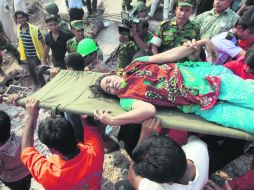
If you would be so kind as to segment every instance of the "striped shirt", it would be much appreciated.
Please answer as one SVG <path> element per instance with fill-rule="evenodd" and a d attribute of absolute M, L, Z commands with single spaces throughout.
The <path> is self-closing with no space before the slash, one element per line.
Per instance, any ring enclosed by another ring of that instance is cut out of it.
<path fill-rule="evenodd" d="M 29 27 L 24 33 L 21 29 L 20 32 L 20 36 L 22 40 L 24 47 L 25 52 L 27 57 L 35 57 L 37 56 L 36 51 L 34 45 L 32 41 L 32 38 L 30 34 Z M 42 40 L 42 35 L 40 31 L 38 31 L 38 39 L 41 40 Z"/>

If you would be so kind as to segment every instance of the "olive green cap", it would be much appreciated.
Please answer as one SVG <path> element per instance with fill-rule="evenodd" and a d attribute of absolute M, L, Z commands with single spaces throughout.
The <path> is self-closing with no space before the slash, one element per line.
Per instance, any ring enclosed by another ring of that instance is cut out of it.
<path fill-rule="evenodd" d="M 183 6 L 194 7 L 195 6 L 195 2 L 194 1 L 196 0 L 178 0 L 178 6 Z"/>
<path fill-rule="evenodd" d="M 46 3 L 44 6 L 44 8 L 47 14 L 49 14 L 58 15 L 59 9 L 56 3 L 52 2 L 48 2 L 50 3 Z"/>
<path fill-rule="evenodd" d="M 77 30 L 84 29 L 85 27 L 85 25 L 83 21 L 81 20 L 75 20 L 73 21 L 72 21 L 70 25 L 71 25 L 71 28 Z"/>
<path fill-rule="evenodd" d="M 138 1 L 135 6 L 134 8 L 137 12 L 142 11 L 146 11 L 147 9 L 146 4 L 144 2 L 140 1 Z"/>

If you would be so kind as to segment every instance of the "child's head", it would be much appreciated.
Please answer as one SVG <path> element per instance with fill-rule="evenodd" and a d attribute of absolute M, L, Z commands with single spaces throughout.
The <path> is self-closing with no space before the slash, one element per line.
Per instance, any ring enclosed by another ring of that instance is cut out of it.
<path fill-rule="evenodd" d="M 240 19 L 236 22 L 235 27 L 237 30 L 237 35 L 240 39 L 247 40 L 254 37 L 254 24 L 253 26 L 254 20 L 254 6 L 249 6 L 251 7 L 247 7 L 247 8 L 244 12 Z"/>
<path fill-rule="evenodd" d="M 10 137 L 11 123 L 10 118 L 4 111 L 0 111 L 0 145 L 5 143 L 9 138 Z"/>
<path fill-rule="evenodd" d="M 186 170 L 187 166 L 187 162 L 185 154 L 181 147 L 174 141 L 167 137 L 162 135 L 155 134 L 144 140 L 142 143 L 141 143 L 133 150 L 133 154 L 134 170 L 140 176 L 159 183 L 165 183 L 174 182 L 179 179 L 183 176 Z"/>
<path fill-rule="evenodd" d="M 78 71 L 84 71 L 84 66 L 85 68 L 83 57 L 78 53 L 71 53 L 67 55 L 64 60 L 66 65 L 67 65 L 67 68 L 71 70 Z"/>
<path fill-rule="evenodd" d="M 246 52 L 244 60 L 245 64 L 247 64 L 248 68 L 247 68 L 246 72 L 253 73 L 254 75 L 254 47 L 251 48 Z"/>
<path fill-rule="evenodd" d="M 75 152 L 77 145 L 77 141 L 76 143 L 74 132 L 72 127 L 70 123 L 65 119 L 61 117 L 50 117 L 44 120 L 39 124 L 38 133 L 39 140 L 43 143 L 49 148 L 59 152 L 64 155 L 69 155 L 74 153 L 72 152 Z"/>

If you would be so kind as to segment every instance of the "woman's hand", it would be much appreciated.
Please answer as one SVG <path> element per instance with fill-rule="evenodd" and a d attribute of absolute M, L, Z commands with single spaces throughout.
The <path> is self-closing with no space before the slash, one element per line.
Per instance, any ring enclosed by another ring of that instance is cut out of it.
<path fill-rule="evenodd" d="M 98 120 L 102 123 L 106 124 L 107 125 L 115 125 L 114 122 L 113 116 L 110 115 L 111 112 L 106 110 L 96 110 L 94 113 L 94 119 L 97 120 Z"/>
<path fill-rule="evenodd" d="M 149 56 L 141 56 L 143 57 L 139 57 L 133 60 L 131 63 L 138 62 L 148 62 L 149 60 Z"/>

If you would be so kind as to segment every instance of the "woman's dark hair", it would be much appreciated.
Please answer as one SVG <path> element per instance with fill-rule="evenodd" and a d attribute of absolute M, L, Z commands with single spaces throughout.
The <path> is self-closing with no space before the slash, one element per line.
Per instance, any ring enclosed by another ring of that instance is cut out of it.
<path fill-rule="evenodd" d="M 84 61 L 82 56 L 78 53 L 74 52 L 75 53 L 71 53 L 67 55 L 64 59 L 65 64 L 69 67 L 75 71 L 84 71 Z"/>
<path fill-rule="evenodd" d="M 252 69 L 254 69 L 254 47 L 253 47 L 249 49 L 248 50 L 245 55 L 244 62 Z"/>
<path fill-rule="evenodd" d="M 5 111 L 0 111 L 0 143 L 3 144 L 8 140 L 10 136 L 11 124 L 10 118 L 7 113 L 3 112 Z"/>
<path fill-rule="evenodd" d="M 100 85 L 102 79 L 108 76 L 113 75 L 115 74 L 106 74 L 101 76 L 96 80 L 96 81 L 94 85 L 92 85 L 89 87 L 91 92 L 94 96 L 95 97 L 101 97 L 102 95 L 110 97 L 112 97 L 112 95 L 108 94 L 102 90 L 101 86 Z"/>
<path fill-rule="evenodd" d="M 51 15 L 47 15 L 45 19 L 45 23 L 52 22 L 53 21 L 57 23 L 58 23 L 58 19 L 57 16 L 53 15 L 52 13 Z"/>
<path fill-rule="evenodd" d="M 48 147 L 54 149 L 58 151 L 62 154 L 65 155 L 69 155 L 74 153 L 76 148 L 77 148 L 77 144 L 72 126 L 71 126 L 70 122 L 65 119 L 61 117 L 50 117 L 44 120 L 39 124 L 38 133 L 39 140 Z"/>
<path fill-rule="evenodd" d="M 133 151 L 132 155 L 134 171 L 140 176 L 159 183 L 163 183 L 174 182 L 180 179 L 184 174 L 186 170 L 187 166 L 187 160 L 184 152 L 182 148 L 174 141 L 168 137 L 161 135 L 157 134 L 153 134 L 148 138 L 138 145 L 136 147 Z"/>
<path fill-rule="evenodd" d="M 22 11 L 16 11 L 14 15 L 14 16 L 17 21 L 17 17 L 18 15 L 22 15 L 26 18 L 27 22 L 29 19 L 29 15 L 26 13 Z"/>

